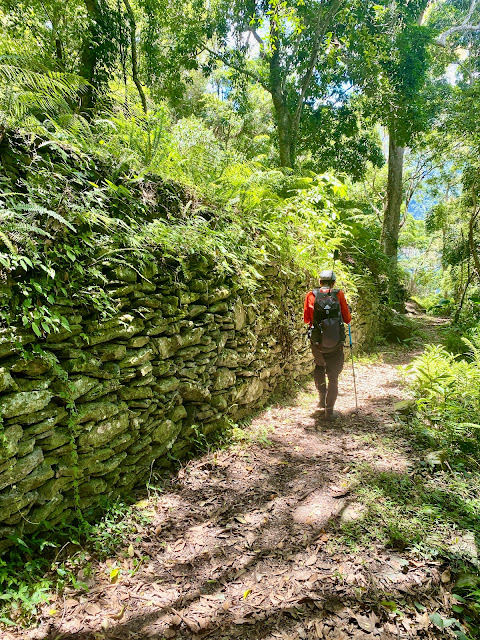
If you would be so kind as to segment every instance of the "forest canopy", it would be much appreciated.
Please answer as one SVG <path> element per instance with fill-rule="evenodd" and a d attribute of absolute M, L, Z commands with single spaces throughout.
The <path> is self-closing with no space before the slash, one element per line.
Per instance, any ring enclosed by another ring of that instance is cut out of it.
<path fill-rule="evenodd" d="M 33 142 L 37 161 L 49 148 L 48 163 L 69 163 L 68 157 L 89 166 L 74 178 L 90 192 L 94 174 L 100 179 L 96 192 L 80 203 L 77 193 L 65 195 L 72 178 L 68 178 L 55 197 L 42 187 L 49 169 L 17 155 L 15 162 L 29 164 L 29 177 L 22 185 L 19 166 L 2 176 L 2 262 L 7 279 L 22 263 L 29 271 L 61 257 L 39 255 L 49 251 L 47 219 L 55 219 L 69 234 L 85 223 L 85 215 L 94 200 L 99 207 L 128 196 L 129 185 L 148 182 L 147 175 L 174 181 L 196 195 L 185 198 L 191 213 L 211 221 L 237 209 L 243 218 L 269 225 L 274 236 L 294 211 L 297 221 L 308 214 L 308 236 L 316 238 L 308 248 L 297 245 L 300 229 L 288 249 L 312 266 L 343 245 L 345 265 L 367 264 L 392 306 L 402 309 L 405 292 L 425 298 L 430 306 L 440 299 L 451 300 L 454 318 L 477 317 L 476 295 L 480 266 L 478 251 L 478 90 L 480 7 L 476 0 L 284 0 L 251 1 L 225 0 L 174 3 L 169 0 L 30 0 L 0 0 L 0 139 L 5 142 L 15 129 Z M 318 184 L 328 184 L 334 195 L 331 205 L 335 210 L 327 236 L 318 215 Z M 134 206 L 132 216 L 122 221 L 128 238 L 141 244 Z M 8 153 L 4 149 L 3 167 L 9 167 Z M 28 242 L 30 231 L 40 241 Z M 383 251 L 364 250 L 379 245 Z"/>

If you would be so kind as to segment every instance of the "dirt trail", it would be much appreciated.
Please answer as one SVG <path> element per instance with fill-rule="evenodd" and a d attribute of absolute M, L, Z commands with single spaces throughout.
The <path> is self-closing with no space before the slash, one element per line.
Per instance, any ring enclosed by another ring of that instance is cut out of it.
<path fill-rule="evenodd" d="M 46 613 L 40 627 L 22 635 L 7 634 L 5 638 L 61 638 L 65 640 L 99 640 L 156 638 L 269 639 L 324 638 L 334 640 L 358 640 L 451 637 L 434 628 L 427 615 L 449 599 L 442 582 L 440 563 L 407 561 L 402 553 L 379 546 L 356 552 L 340 543 L 341 523 L 360 517 L 362 511 L 349 490 L 351 470 L 364 462 L 379 470 L 407 472 L 414 462 L 412 449 L 396 423 L 392 404 L 406 396 L 400 385 L 396 366 L 409 360 L 411 354 L 390 352 L 377 362 L 356 365 L 359 414 L 354 413 L 355 405 L 351 365 L 348 361 L 342 375 L 337 406 L 344 416 L 337 422 L 325 423 L 317 409 L 313 383 L 289 405 L 270 408 L 254 419 L 248 430 L 253 434 L 249 444 L 209 453 L 186 464 L 172 480 L 166 490 L 143 507 L 150 521 L 107 563 L 95 563 L 89 593 L 72 592 L 56 605 L 57 615 Z M 397 616 L 389 607 L 396 597 L 419 601 L 428 609 L 409 616 Z M 111 565 L 121 567 L 120 578 L 113 585 L 109 577 Z M 133 553 L 146 559 L 132 576 Z M 394 447 L 384 447 L 385 439 L 395 443 Z"/>

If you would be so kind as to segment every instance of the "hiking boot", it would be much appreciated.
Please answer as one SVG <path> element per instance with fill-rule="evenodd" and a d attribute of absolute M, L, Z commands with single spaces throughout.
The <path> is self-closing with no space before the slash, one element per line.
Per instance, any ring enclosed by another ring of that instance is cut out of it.
<path fill-rule="evenodd" d="M 341 417 L 341 416 L 340 412 L 336 411 L 332 408 L 326 408 L 325 411 L 325 419 L 331 421 L 337 420 L 337 419 Z"/>

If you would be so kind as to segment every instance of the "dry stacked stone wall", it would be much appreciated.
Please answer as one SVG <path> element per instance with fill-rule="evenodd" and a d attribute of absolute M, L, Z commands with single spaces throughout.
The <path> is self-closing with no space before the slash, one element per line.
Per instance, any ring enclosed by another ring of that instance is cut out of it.
<path fill-rule="evenodd" d="M 102 497 L 116 497 L 147 481 L 153 466 L 169 467 L 173 459 L 183 457 L 191 446 L 193 431 L 207 434 L 243 417 L 262 405 L 281 383 L 310 374 L 313 368 L 302 319 L 304 288 L 302 277 L 282 274 L 276 266 L 267 267 L 254 295 L 241 289 L 236 279 L 220 277 L 202 270 L 192 270 L 188 278 L 172 266 L 165 265 L 142 275 L 129 268 L 119 266 L 111 276 L 110 294 L 117 301 L 119 313 L 105 321 L 65 300 L 56 309 L 69 319 L 70 330 L 48 336 L 43 341 L 17 326 L 0 331 L 0 551 L 11 544 L 12 537 L 28 535 L 48 523 L 51 527 L 73 518 L 76 509 L 85 510 L 96 505 Z"/>

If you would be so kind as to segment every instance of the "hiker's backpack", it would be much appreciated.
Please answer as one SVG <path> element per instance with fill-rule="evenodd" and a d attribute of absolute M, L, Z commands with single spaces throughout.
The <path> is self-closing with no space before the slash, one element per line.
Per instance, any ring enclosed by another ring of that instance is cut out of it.
<path fill-rule="evenodd" d="M 338 297 L 339 289 L 323 289 L 313 289 L 315 297 L 314 305 L 313 322 L 311 337 L 312 342 L 316 343 L 324 352 L 332 351 L 345 341 L 345 330 L 342 316 L 340 303 Z"/>

